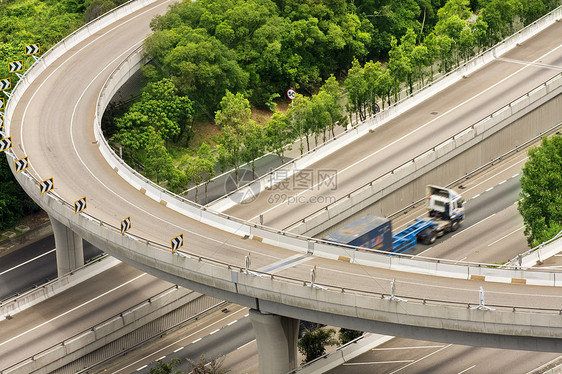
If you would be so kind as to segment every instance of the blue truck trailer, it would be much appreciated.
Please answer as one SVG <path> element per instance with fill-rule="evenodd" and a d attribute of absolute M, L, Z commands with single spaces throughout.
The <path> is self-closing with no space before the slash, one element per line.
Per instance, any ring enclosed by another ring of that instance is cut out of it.
<path fill-rule="evenodd" d="M 426 187 L 428 193 L 427 200 L 428 217 L 424 219 L 415 219 L 413 223 L 399 232 L 392 234 L 391 222 L 385 218 L 372 215 L 368 215 L 357 220 L 348 225 L 329 234 L 323 239 L 332 242 L 356 246 L 361 248 L 379 250 L 394 253 L 404 253 L 415 247 L 418 241 L 428 245 L 434 243 L 437 238 L 449 232 L 456 231 L 464 219 L 464 202 L 461 195 L 450 189 L 431 185 Z"/>

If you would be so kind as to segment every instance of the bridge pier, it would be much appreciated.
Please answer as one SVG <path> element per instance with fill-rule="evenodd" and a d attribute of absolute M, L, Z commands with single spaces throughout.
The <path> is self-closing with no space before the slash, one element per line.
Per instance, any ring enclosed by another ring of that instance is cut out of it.
<path fill-rule="evenodd" d="M 297 343 L 299 327 L 299 320 L 287 317 L 271 314 L 264 314 L 251 308 L 249 315 L 255 334 L 258 348 L 259 366 L 259 373 L 284 374 L 297 367 Z"/>
<path fill-rule="evenodd" d="M 76 234 L 69 228 L 59 221 L 50 215 L 49 216 L 54 234 L 56 250 L 56 254 L 57 272 L 59 277 L 70 272 L 83 265 L 84 265 L 84 255 L 82 238 Z"/>

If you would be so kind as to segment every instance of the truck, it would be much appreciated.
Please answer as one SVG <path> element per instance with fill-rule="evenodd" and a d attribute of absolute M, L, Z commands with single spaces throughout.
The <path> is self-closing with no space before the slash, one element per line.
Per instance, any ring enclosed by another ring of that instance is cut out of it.
<path fill-rule="evenodd" d="M 433 244 L 438 237 L 457 230 L 464 219 L 464 201 L 461 195 L 451 189 L 432 185 L 427 185 L 427 206 L 428 216 L 423 219 L 417 218 L 408 226 L 399 232 L 392 234 L 391 222 L 385 218 L 374 215 L 368 215 L 359 219 L 344 227 L 335 231 L 324 237 L 326 241 L 354 246 L 367 250 L 379 250 L 394 253 L 404 253 L 415 247 L 419 241 L 427 245 Z"/>

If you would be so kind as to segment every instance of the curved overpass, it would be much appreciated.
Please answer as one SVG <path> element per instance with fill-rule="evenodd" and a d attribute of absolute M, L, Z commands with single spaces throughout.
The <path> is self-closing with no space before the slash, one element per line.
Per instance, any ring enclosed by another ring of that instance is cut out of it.
<path fill-rule="evenodd" d="M 6 114 L 6 135 L 11 136 L 14 147 L 8 153 L 10 161 L 27 156 L 32 166 L 26 171 L 15 174 L 21 185 L 53 218 L 95 245 L 123 261 L 168 281 L 268 313 L 337 325 L 367 331 L 476 345 L 549 351 L 562 351 L 560 313 L 562 306 L 556 273 L 522 270 L 495 270 L 476 265 L 458 265 L 416 261 L 407 258 L 356 252 L 252 225 L 224 215 L 214 214 L 169 195 L 139 180 L 130 184 L 118 174 L 133 176 L 116 162 L 110 166 L 103 157 L 112 158 L 94 125 L 97 100 L 103 85 L 113 68 L 140 44 L 149 31 L 148 24 L 153 15 L 164 11 L 170 1 L 144 1 L 145 7 L 110 23 L 97 31 L 91 24 L 83 41 L 77 33 L 50 51 L 29 71 L 13 93 Z M 473 309 L 478 305 L 480 283 L 468 279 L 475 276 L 492 277 L 509 281 L 516 279 L 547 286 L 495 283 L 484 283 L 487 304 L 496 310 Z M 170 239 L 184 233 L 185 247 L 173 254 L 170 249 Z M 52 177 L 55 183 L 54 192 L 40 194 L 38 183 Z M 75 215 L 72 204 L 83 196 L 87 197 L 88 206 L 85 212 Z M 127 235 L 120 235 L 119 224 L 128 215 L 132 218 L 133 227 Z M 389 299 L 391 279 L 396 279 L 397 294 L 409 302 Z M 251 269 L 260 269 L 264 272 L 244 272 L 244 257 L 251 253 Z M 397 271 L 420 266 L 425 274 Z M 316 265 L 315 287 L 311 287 L 310 270 Z M 356 263 L 334 260 L 340 256 L 354 259 Z M 438 273 L 451 278 L 431 276 Z"/>

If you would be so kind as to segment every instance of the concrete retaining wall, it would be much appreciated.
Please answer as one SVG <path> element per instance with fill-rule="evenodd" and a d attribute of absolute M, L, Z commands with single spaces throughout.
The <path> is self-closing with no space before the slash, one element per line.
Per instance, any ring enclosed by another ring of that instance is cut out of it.
<path fill-rule="evenodd" d="M 94 276 L 103 272 L 116 265 L 121 262 L 113 258 L 107 257 L 104 259 L 90 263 L 74 271 L 45 284 L 39 287 L 7 300 L 0 302 L 0 321 L 5 320 L 8 316 L 12 316 L 43 301 L 60 293 Z"/>
<path fill-rule="evenodd" d="M 180 287 L 173 287 L 151 298 L 132 308 L 66 340 L 37 354 L 18 364 L 1 371 L 2 374 L 8 373 L 13 374 L 42 373 L 46 374 L 66 365 L 150 323 L 185 305 L 196 302 L 199 298 L 207 298 L 209 297 Z M 197 314 L 208 308 L 196 311 L 192 314 Z M 209 298 L 212 303 L 217 303 L 215 299 Z"/>

